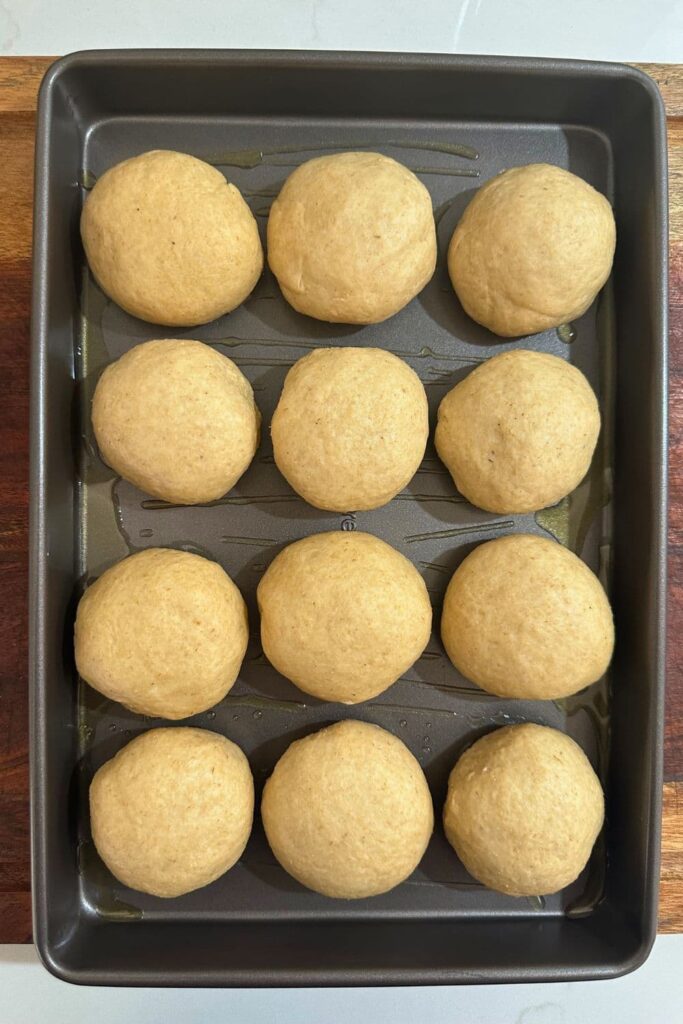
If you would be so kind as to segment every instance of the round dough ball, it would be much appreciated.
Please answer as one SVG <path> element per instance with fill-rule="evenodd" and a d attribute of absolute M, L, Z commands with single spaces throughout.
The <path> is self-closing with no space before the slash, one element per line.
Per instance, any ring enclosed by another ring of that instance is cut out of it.
<path fill-rule="evenodd" d="M 418 375 L 401 359 L 383 349 L 344 347 L 315 350 L 301 359 L 289 370 L 271 425 L 275 463 L 288 482 L 308 503 L 323 510 L 347 512 L 374 509 L 387 503 L 411 481 L 423 457 L 429 430 L 427 397 Z"/>
<path fill-rule="evenodd" d="M 599 679 L 608 669 L 614 646 L 614 625 L 609 601 L 599 580 L 577 556 L 555 541 L 533 535 L 511 535 L 482 544 L 464 559 L 449 583 L 444 600 L 441 628 L 442 639 L 450 660 L 463 675 L 487 691 L 502 697 L 532 699 L 556 699 L 571 695 Z"/>
<path fill-rule="evenodd" d="M 151 730 L 135 738 L 97 771 L 90 786 L 90 812 L 92 835 L 97 851 L 113 875 L 127 887 L 162 897 L 175 897 L 209 884 L 230 869 L 241 856 L 251 832 L 254 802 L 254 786 L 247 758 L 236 744 L 214 732 L 193 728 L 164 728 Z"/>
<path fill-rule="evenodd" d="M 152 496 L 177 504 L 207 503 L 221 497 L 232 488 L 250 464 L 258 446 L 261 419 L 249 381 L 230 359 L 201 342 L 190 340 L 158 340 L 139 344 L 107 367 L 98 382 L 93 399 L 92 422 L 100 453 L 105 462 L 125 479 Z"/>
<path fill-rule="evenodd" d="M 611 273 L 617 233 L 612 209 L 607 199 L 584 180 L 554 165 L 533 164 L 507 170 L 487 182 L 470 202 L 451 239 L 448 254 L 448 266 L 451 282 L 464 309 L 472 318 L 503 338 L 536 333 L 576 319 L 587 310 Z"/>
<path fill-rule="evenodd" d="M 253 289 L 263 269 L 263 254 L 256 221 L 238 189 L 207 163 L 183 153 L 155 150 L 119 163 L 100 177 L 85 201 L 81 219 L 81 236 L 89 265 L 102 290 L 127 312 L 144 320 L 164 325 L 189 326 L 211 321 L 239 306 Z"/>
<path fill-rule="evenodd" d="M 270 211 L 267 235 L 269 265 L 277 278 L 285 299 L 298 311 L 323 321 L 361 324 L 381 322 L 396 313 L 420 292 L 434 274 L 437 252 L 436 233 L 430 193 L 409 169 L 389 157 L 370 152 L 348 152 L 309 160 L 291 173 Z"/>
<path fill-rule="evenodd" d="M 600 430 L 600 412 L 595 394 L 581 371 L 557 356 L 525 350 L 515 350 L 493 357 L 475 369 L 443 398 L 439 406 L 435 439 L 438 454 L 447 467 L 459 491 L 475 506 L 496 513 L 527 513 L 552 505 L 570 493 L 588 473 Z"/>
<path fill-rule="evenodd" d="M 214 706 L 225 696 L 236 680 L 248 643 L 247 608 L 237 586 L 217 563 L 184 551 L 151 548 L 125 558 L 110 568 L 85 592 L 78 605 L 75 626 L 75 655 L 78 674 L 99 692 L 140 714 L 175 719 L 185 718 Z"/>
<path fill-rule="evenodd" d="M 349 899 L 363 898 L 384 893 L 404 881 L 418 865 L 425 851 L 433 829 L 433 806 L 424 773 L 415 758 L 399 739 L 377 726 L 348 719 L 292 743 L 277 764 L 265 787 L 261 809 L 264 827 L 272 851 L 284 869 L 306 887 L 327 896 Z"/>
<path fill-rule="evenodd" d="M 430 638 L 432 611 L 425 583 L 411 562 L 385 542 L 367 533 L 338 531 L 313 535 L 288 546 L 273 560 L 258 586 L 257 596 L 261 620 L 261 637 L 264 653 L 275 668 L 304 691 L 320 699 L 351 704 L 370 699 L 387 689 L 420 657 Z"/>
<path fill-rule="evenodd" d="M 478 740 L 461 756 L 450 774 L 443 818 L 446 836 L 469 873 L 489 888 L 514 896 L 539 896 L 553 893 L 572 883 L 585 867 L 604 820 L 604 799 L 600 783 L 583 751 L 571 738 L 554 729 L 531 723 L 500 728 Z"/>

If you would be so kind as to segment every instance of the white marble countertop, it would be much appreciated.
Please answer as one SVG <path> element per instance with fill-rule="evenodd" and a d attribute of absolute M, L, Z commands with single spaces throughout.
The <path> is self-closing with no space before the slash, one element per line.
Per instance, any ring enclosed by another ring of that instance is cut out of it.
<path fill-rule="evenodd" d="M 576 57 L 612 60 L 676 62 L 683 59 L 683 1 L 679 0 L 423 0 L 199 0 L 195 5 L 183 0 L 0 0 L 0 51 L 5 54 L 52 55 L 87 48 L 120 47 L 216 47 L 395 50 Z"/>
<path fill-rule="evenodd" d="M 260 990 L 122 989 L 73 986 L 54 979 L 39 963 L 31 946 L 0 946 L 0 1024 L 78 1024 L 95 1021 L 99 1024 L 170 1024 L 215 1024 L 349 1024 L 349 1020 L 364 1024 L 386 1021 L 396 1024 L 608 1024 L 680 1024 L 683 1020 L 683 993 L 681 981 L 683 962 L 683 935 L 658 937 L 651 956 L 642 968 L 633 974 L 612 981 L 525 985 L 363 989 Z"/>

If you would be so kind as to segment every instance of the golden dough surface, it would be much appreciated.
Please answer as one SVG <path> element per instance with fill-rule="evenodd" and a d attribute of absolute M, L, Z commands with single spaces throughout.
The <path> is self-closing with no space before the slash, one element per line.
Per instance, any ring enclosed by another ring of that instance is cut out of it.
<path fill-rule="evenodd" d="M 218 878 L 236 863 L 245 848 L 252 826 L 254 799 L 253 780 L 247 759 L 237 745 L 219 734 L 201 729 L 183 727 L 154 729 L 137 736 L 96 772 L 90 787 L 90 814 L 93 839 L 99 855 L 116 878 L 130 888 L 165 898 L 175 897 L 204 886 Z"/>
<path fill-rule="evenodd" d="M 569 696 L 602 677 L 610 664 L 614 645 L 614 626 L 610 604 L 600 581 L 578 557 L 555 541 L 534 535 L 517 534 L 492 540 L 475 548 L 458 567 L 448 586 L 443 605 L 441 635 L 448 656 L 459 671 L 482 688 L 501 697 L 550 700 Z"/>
<path fill-rule="evenodd" d="M 528 723 L 500 728 L 476 741 L 459 759 L 450 774 L 443 817 L 446 836 L 470 874 L 489 888 L 511 895 L 543 896 L 559 891 L 574 881 L 585 867 L 604 820 L 604 800 L 601 785 L 582 749 L 569 737 L 555 729 Z"/>
<path fill-rule="evenodd" d="M 287 301 L 300 312 L 324 321 L 362 324 L 381 322 L 396 313 L 420 292 L 433 275 L 437 257 L 436 234 L 431 198 L 427 189 L 409 169 L 389 157 L 370 152 L 346 152 L 312 159 L 301 165 L 290 175 L 271 209 L 268 222 L 268 261 Z"/>
<path fill-rule="evenodd" d="M 271 849 L 283 868 L 303 885 L 330 897 L 356 899 L 383 893 L 404 881 L 416 868 L 425 851 L 433 829 L 433 804 L 424 774 L 416 759 L 398 738 L 375 725 L 348 719 L 293 742 L 278 762 L 265 787 L 262 804 L 262 818 Z"/>
<path fill-rule="evenodd" d="M 81 235 L 90 269 L 104 292 L 126 311 L 146 321 L 171 326 L 191 326 L 211 321 L 236 308 L 252 291 L 263 269 L 263 252 L 255 219 L 238 189 L 210 164 L 184 153 L 156 149 L 125 160 L 103 173 L 87 196 L 81 218 Z"/>
<path fill-rule="evenodd" d="M 356 703 L 371 699 L 392 685 L 421 655 L 430 638 L 432 610 L 425 583 L 413 564 L 387 543 L 367 533 L 338 531 L 313 535 L 289 545 L 276 556 L 259 583 L 257 596 L 261 620 L 261 637 L 264 653 L 277 670 L 306 692 L 322 700 Z"/>
<path fill-rule="evenodd" d="M 387 503 L 411 481 L 423 458 L 429 430 L 428 407 L 424 386 L 408 364 L 388 351 L 376 348 L 341 347 L 317 349 L 301 359 L 289 370 L 271 425 L 275 463 L 288 482 L 309 504 L 321 509 L 346 512 L 373 509 Z"/>
<path fill-rule="evenodd" d="M 102 459 L 120 475 L 148 494 L 175 504 L 198 504 L 217 500 L 230 490 L 250 465 L 259 443 L 261 419 L 251 385 L 232 360 L 197 340 L 155 340 L 138 344 L 106 368 L 96 386 L 92 408 L 93 428 Z"/>
<path fill-rule="evenodd" d="M 448 251 L 448 266 L 451 282 L 465 311 L 475 320 L 504 338 L 537 333 L 574 320 L 585 312 L 610 276 L 616 241 L 615 219 L 609 201 L 583 179 L 555 165 L 532 164 L 509 169 L 488 181 L 472 199 L 455 230 Z"/>
<path fill-rule="evenodd" d="M 85 592 L 78 605 L 74 632 L 76 665 L 80 676 L 102 694 L 140 714 L 175 719 L 185 718 L 215 706 L 233 686 L 245 655 L 248 639 L 247 609 L 241 593 L 221 566 L 199 555 L 173 549 L 150 548 L 123 559 L 103 573 Z"/>
<path fill-rule="evenodd" d="M 448 469 L 458 490 L 475 506 L 496 513 L 526 513 L 553 505 L 575 489 L 588 472 L 600 431 L 601 418 L 596 396 L 582 372 L 558 356 L 521 349 L 506 352 L 485 361 L 447 393 L 439 405 L 435 438 L 437 453 Z"/>

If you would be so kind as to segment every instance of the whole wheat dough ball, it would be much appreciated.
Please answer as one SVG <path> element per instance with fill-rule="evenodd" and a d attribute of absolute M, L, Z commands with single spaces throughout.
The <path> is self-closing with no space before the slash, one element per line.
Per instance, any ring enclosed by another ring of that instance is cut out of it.
<path fill-rule="evenodd" d="M 476 368 L 444 397 L 439 406 L 435 439 L 438 454 L 447 467 L 459 491 L 475 506 L 497 513 L 528 513 L 554 504 L 571 492 L 587 474 L 600 431 L 600 412 L 595 394 L 581 371 L 557 356 L 525 350 L 515 350 L 493 357 Z"/>
<path fill-rule="evenodd" d="M 261 580 L 257 590 L 263 651 L 276 669 L 302 689 L 320 699 L 351 704 L 370 699 L 388 688 L 420 657 L 430 638 L 432 611 L 425 583 L 411 562 L 384 541 L 367 533 L 338 531 L 314 535 L 289 545 L 275 558 Z"/>
<path fill-rule="evenodd" d="M 215 501 L 231 489 L 250 464 L 259 443 L 261 417 L 249 381 L 230 359 L 201 342 L 190 340 L 156 340 L 137 345 L 107 367 L 97 383 L 92 406 L 92 423 L 101 456 L 119 475 L 150 495 L 176 504 L 194 504 Z"/>
<path fill-rule="evenodd" d="M 448 585 L 443 605 L 441 636 L 448 655 L 458 671 L 484 689 L 501 697 L 533 699 L 557 699 L 574 693 L 599 679 L 607 670 L 614 647 L 614 625 L 609 601 L 599 580 L 579 558 L 557 542 L 534 535 L 521 534 L 499 538 L 480 545 L 464 559 Z"/>
<path fill-rule="evenodd" d="M 426 779 L 416 759 L 399 739 L 375 725 L 348 719 L 292 743 L 278 762 L 265 787 L 261 809 L 264 827 L 271 849 L 283 868 L 304 886 L 330 897 L 354 899 L 381 894 L 397 886 L 413 872 L 424 854 L 433 829 L 433 806 Z"/>
<path fill-rule="evenodd" d="M 487 182 L 470 202 L 451 239 L 448 254 L 448 267 L 451 281 L 461 303 L 471 317 L 500 336 L 509 337 L 536 333 L 569 322 L 585 313 L 611 273 L 617 230 L 609 201 L 584 180 L 554 165 L 535 164 L 509 169 Z"/>
<path fill-rule="evenodd" d="M 433 275 L 437 257 L 436 234 L 431 198 L 427 189 L 409 169 L 389 157 L 369 152 L 347 152 L 309 160 L 292 172 L 271 208 L 267 228 L 268 261 L 288 302 L 298 311 L 326 322 L 377 323 L 395 314 L 420 292 Z"/>
<path fill-rule="evenodd" d="M 263 268 L 263 254 L 256 221 L 238 189 L 207 163 L 183 153 L 155 150 L 123 161 L 102 174 L 86 199 L 81 218 L 81 236 L 89 265 L 102 290 L 126 311 L 144 320 L 165 325 L 189 326 L 214 320 L 241 304 L 253 289 Z"/>
<path fill-rule="evenodd" d="M 226 572 L 216 563 L 195 554 L 171 549 L 151 548 L 127 557 L 110 568 L 85 592 L 78 605 L 75 626 L 75 655 L 78 674 L 99 692 L 138 713 L 170 719 L 185 718 L 214 706 L 225 696 L 235 682 L 246 651 L 248 639 L 247 609 L 241 594 Z"/>
<path fill-rule="evenodd" d="M 175 897 L 204 886 L 218 878 L 236 863 L 245 848 L 252 826 L 254 799 L 253 780 L 247 759 L 237 745 L 219 734 L 196 728 L 162 728 L 149 731 L 135 738 L 97 771 L 90 786 L 90 812 L 92 836 L 99 855 L 116 878 L 130 888 L 162 897 Z"/>
<path fill-rule="evenodd" d="M 275 463 L 288 482 L 311 506 L 332 511 L 354 511 L 374 509 L 387 503 L 410 482 L 423 457 L 429 430 L 427 397 L 418 375 L 402 360 L 385 349 L 342 347 L 315 350 L 298 361 L 287 374 L 271 426 Z"/>
<path fill-rule="evenodd" d="M 458 760 L 450 775 L 443 817 L 446 836 L 469 873 L 489 888 L 514 896 L 552 894 L 573 882 L 585 867 L 604 820 L 604 802 L 601 784 L 582 750 L 571 738 L 554 729 L 531 723 L 500 728 L 476 741 Z"/>

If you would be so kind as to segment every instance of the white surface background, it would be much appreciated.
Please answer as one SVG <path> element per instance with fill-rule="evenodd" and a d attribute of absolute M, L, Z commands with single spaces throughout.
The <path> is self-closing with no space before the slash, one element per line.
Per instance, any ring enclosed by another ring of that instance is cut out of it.
<path fill-rule="evenodd" d="M 121 1024 L 282 1024 L 472 1024 L 644 1024 L 680 1024 L 683 1020 L 683 988 L 680 977 L 683 966 L 683 936 L 659 936 L 650 959 L 638 972 L 613 981 L 532 985 L 443 988 L 261 990 L 116 989 L 75 987 L 56 980 L 39 965 L 32 946 L 0 946 L 0 1024 Z"/>
<path fill-rule="evenodd" d="M 580 57 L 608 60 L 679 62 L 683 57 L 683 0 L 4 0 L 0 0 L 0 52 L 7 54 L 61 54 L 84 48 L 121 47 L 237 47 L 393 50 Z"/>
<path fill-rule="evenodd" d="M 683 62 L 683 0 L 373 0 L 125 0 L 0 0 L 0 51 L 4 54 L 60 54 L 84 48 L 123 47 L 221 47 L 398 50 L 578 57 L 608 60 Z M 616 1020 L 621 1024 L 682 1024 L 683 936 L 658 938 L 651 959 L 634 975 L 611 982 L 557 985 L 403 989 L 224 991 L 86 989 L 69 986 L 52 978 L 39 964 L 31 946 L 0 946 L 0 1024 L 76 1024 L 87 1021 L 157 1024 L 229 1021 L 238 1024 L 339 1024 L 383 1020 L 398 1024 L 588 1024 Z"/>

